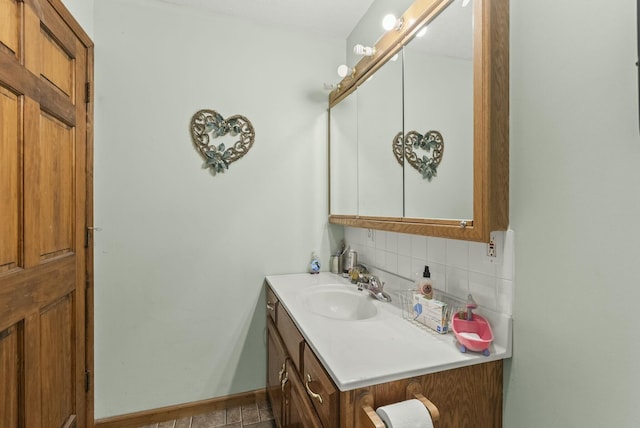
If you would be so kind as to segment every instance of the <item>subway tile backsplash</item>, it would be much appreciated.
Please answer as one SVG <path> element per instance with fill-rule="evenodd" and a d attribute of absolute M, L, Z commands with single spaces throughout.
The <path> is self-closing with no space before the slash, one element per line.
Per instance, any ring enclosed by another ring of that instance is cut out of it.
<path fill-rule="evenodd" d="M 422 236 L 358 228 L 345 227 L 345 240 L 350 247 L 357 250 L 360 262 L 366 266 L 375 268 L 413 282 L 422 272 L 426 264 L 430 267 L 434 287 L 464 300 L 470 292 L 478 304 L 488 309 L 512 316 L 514 265 L 513 230 L 494 232 L 496 251 L 496 257 L 487 256 L 487 243 L 482 243 Z"/>

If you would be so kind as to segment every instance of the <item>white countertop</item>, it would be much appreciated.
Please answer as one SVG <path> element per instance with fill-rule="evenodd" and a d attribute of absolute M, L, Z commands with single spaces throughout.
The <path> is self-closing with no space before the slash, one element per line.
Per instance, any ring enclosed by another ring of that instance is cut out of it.
<path fill-rule="evenodd" d="M 311 312 L 303 302 L 304 291 L 316 286 L 340 284 L 347 288 L 358 289 L 355 285 L 338 275 L 329 273 L 312 274 L 268 275 L 266 279 L 310 346 L 321 361 L 338 388 L 343 391 L 372 385 L 511 357 L 511 318 L 500 314 L 487 314 L 481 310 L 477 311 L 489 319 L 494 335 L 494 342 L 490 348 L 491 354 L 487 356 L 473 352 L 462 353 L 455 344 L 455 336 L 451 333 L 442 335 L 420 327 L 404 319 L 399 308 L 390 303 L 377 301 L 363 292 L 363 298 L 371 299 L 378 309 L 377 314 L 372 318 L 360 320 L 337 320 Z"/>

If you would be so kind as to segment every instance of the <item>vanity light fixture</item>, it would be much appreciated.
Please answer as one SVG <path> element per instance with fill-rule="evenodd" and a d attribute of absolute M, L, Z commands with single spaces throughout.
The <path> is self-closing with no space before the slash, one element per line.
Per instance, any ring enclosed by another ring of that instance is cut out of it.
<path fill-rule="evenodd" d="M 388 15 L 385 15 L 382 21 L 382 27 L 387 31 L 394 29 L 398 32 L 402 27 L 404 22 L 402 18 L 396 18 L 395 15 L 391 14 L 386 14 Z"/>
<path fill-rule="evenodd" d="M 363 46 L 362 44 L 358 44 L 354 46 L 353 50 L 354 54 L 363 56 L 367 56 L 369 57 L 374 55 L 375 53 L 375 47 Z"/>
<path fill-rule="evenodd" d="M 355 74 L 355 68 L 348 67 L 347 65 L 343 64 L 337 67 L 337 74 L 341 77 L 343 78 L 348 76 L 352 78 Z"/>

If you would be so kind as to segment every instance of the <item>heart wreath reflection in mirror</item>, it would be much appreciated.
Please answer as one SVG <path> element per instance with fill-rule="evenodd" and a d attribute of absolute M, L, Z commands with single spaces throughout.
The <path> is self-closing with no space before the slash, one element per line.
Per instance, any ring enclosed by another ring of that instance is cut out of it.
<path fill-rule="evenodd" d="M 410 165 L 414 168 L 426 179 L 430 182 L 437 174 L 437 168 L 441 161 L 443 155 L 444 143 L 442 135 L 437 131 L 430 130 L 423 135 L 415 131 L 407 132 L 403 140 L 403 133 L 399 132 L 395 137 L 392 144 L 394 155 L 401 166 L 405 158 Z M 427 151 L 427 155 L 424 155 L 420 158 L 414 150 L 421 149 Z"/>
<path fill-rule="evenodd" d="M 255 132 L 252 124 L 247 118 L 241 115 L 235 115 L 225 119 L 217 112 L 213 110 L 203 109 L 194 114 L 191 120 L 190 131 L 193 143 L 205 160 L 205 167 L 210 168 L 213 174 L 224 172 L 228 169 L 230 164 L 242 158 L 251 148 L 255 139 Z M 217 139 L 228 135 L 237 139 L 229 148 L 222 142 L 216 145 Z"/>

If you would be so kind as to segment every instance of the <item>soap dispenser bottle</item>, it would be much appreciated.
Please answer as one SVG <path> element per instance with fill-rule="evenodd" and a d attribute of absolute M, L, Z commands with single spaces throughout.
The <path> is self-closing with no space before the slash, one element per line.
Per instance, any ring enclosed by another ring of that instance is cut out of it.
<path fill-rule="evenodd" d="M 320 272 L 320 268 L 321 268 L 319 259 L 315 252 L 313 252 L 311 256 L 311 258 L 309 266 L 309 273 L 313 274 L 317 274 Z"/>
<path fill-rule="evenodd" d="M 433 299 L 433 286 L 430 272 L 429 267 L 425 265 L 424 270 L 422 276 L 418 279 L 417 284 L 418 291 L 427 299 Z"/>

